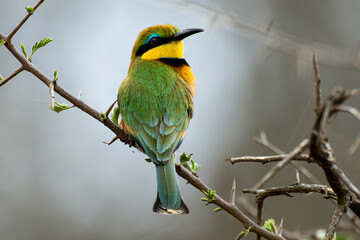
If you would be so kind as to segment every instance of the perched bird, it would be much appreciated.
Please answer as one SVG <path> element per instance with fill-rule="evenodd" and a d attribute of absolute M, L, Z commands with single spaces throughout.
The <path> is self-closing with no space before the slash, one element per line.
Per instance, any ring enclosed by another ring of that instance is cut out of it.
<path fill-rule="evenodd" d="M 121 117 L 120 127 L 134 139 L 139 147 L 151 160 L 155 164 L 157 179 L 157 196 L 152 211 L 163 214 L 188 214 L 189 210 L 181 197 L 175 169 L 175 152 L 181 144 L 193 114 L 193 101 L 196 80 L 190 67 L 183 56 L 184 44 L 182 40 L 190 35 L 204 31 L 200 29 L 191 29 L 181 30 L 170 24 L 149 27 L 140 33 L 134 45 L 127 77 L 120 86 L 118 94 L 118 101 Z"/>

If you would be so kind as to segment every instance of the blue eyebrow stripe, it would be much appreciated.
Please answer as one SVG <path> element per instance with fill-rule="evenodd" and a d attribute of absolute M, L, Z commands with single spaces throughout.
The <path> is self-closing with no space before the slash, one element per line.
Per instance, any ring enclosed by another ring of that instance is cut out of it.
<path fill-rule="evenodd" d="M 160 35 L 155 33 L 153 34 L 151 34 L 148 38 L 145 43 L 146 45 L 150 40 L 151 38 L 156 37 L 160 37 Z"/>

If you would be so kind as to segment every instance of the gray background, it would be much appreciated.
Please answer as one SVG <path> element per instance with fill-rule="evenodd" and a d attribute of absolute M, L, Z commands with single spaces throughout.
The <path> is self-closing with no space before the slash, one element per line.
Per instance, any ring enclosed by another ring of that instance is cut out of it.
<path fill-rule="evenodd" d="M 270 34 L 290 34 L 301 42 L 316 43 L 314 48 L 326 45 L 334 47 L 334 57 L 341 57 L 336 50 L 348 53 L 356 46 L 360 35 L 360 3 L 356 1 L 259 1 L 199 1 L 205 8 L 197 7 L 184 1 L 97 1 L 93 0 L 61 1 L 47 0 L 16 35 L 12 41 L 18 48 L 23 42 L 29 52 L 33 44 L 46 36 L 55 39 L 47 47 L 38 51 L 33 58 L 33 63 L 49 76 L 58 68 L 59 84 L 75 96 L 82 90 L 84 102 L 103 113 L 115 99 L 119 85 L 126 75 L 133 44 L 139 32 L 148 26 L 170 23 L 182 29 L 194 27 L 204 28 L 205 32 L 185 39 L 185 56 L 198 79 L 194 118 L 179 152 L 194 153 L 194 160 L 201 165 L 200 178 L 227 200 L 229 195 L 232 180 L 236 179 L 238 196 L 243 188 L 251 188 L 271 166 L 251 164 L 233 165 L 223 162 L 226 157 L 273 154 L 251 141 L 263 129 L 271 142 L 288 152 L 308 135 L 314 119 L 313 109 L 314 104 L 313 73 L 310 60 L 313 46 L 304 44 L 290 54 L 275 50 L 263 44 L 267 37 L 252 36 L 254 32 L 234 22 L 239 21 L 266 28 L 274 20 Z M 109 147 L 101 142 L 113 139 L 113 133 L 76 108 L 58 114 L 49 110 L 50 99 L 47 87 L 30 74 L 24 72 L 0 89 L 0 234 L 3 239 L 233 239 L 242 229 L 242 225 L 224 212 L 213 213 L 214 206 L 204 206 L 201 193 L 180 179 L 183 196 L 191 211 L 189 216 L 163 216 L 151 213 L 156 191 L 154 166 L 143 161 L 145 157 L 135 149 L 130 149 L 118 141 Z M 327 226 L 335 205 L 317 195 L 297 195 L 293 198 L 277 197 L 265 202 L 265 217 L 274 217 L 278 223 L 284 216 L 284 227 L 291 229 L 306 229 Z M 340 166 L 359 187 L 360 183 L 359 151 L 350 156 L 347 151 L 360 129 L 359 123 L 350 116 L 340 114 L 328 130 Z M 359 87 L 359 70 L 331 62 L 334 64 L 320 64 L 324 95 L 337 85 L 351 88 Z M 36 1 L 14 0 L 0 0 L 0 32 L 8 34 L 25 15 L 25 6 L 34 5 Z M 20 65 L 5 48 L 0 47 L 0 74 L 6 77 Z M 290 184 L 295 181 L 295 170 L 287 166 L 268 186 Z M 323 173 L 315 166 L 305 164 L 324 183 Z M 359 98 L 354 98 L 349 104 L 360 107 Z M 68 103 L 59 95 L 55 101 Z M 207 7 L 217 10 L 217 14 L 210 13 Z M 302 61 L 298 56 L 306 50 Z"/>

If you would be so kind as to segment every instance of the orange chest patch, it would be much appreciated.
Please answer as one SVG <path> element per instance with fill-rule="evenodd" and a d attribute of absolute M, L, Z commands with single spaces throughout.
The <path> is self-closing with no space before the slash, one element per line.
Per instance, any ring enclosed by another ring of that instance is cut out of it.
<path fill-rule="evenodd" d="M 196 86 L 195 84 L 197 81 L 190 67 L 186 65 L 177 67 L 176 68 L 178 72 L 181 76 L 188 84 L 190 86 L 192 95 L 196 94 L 195 93 Z"/>

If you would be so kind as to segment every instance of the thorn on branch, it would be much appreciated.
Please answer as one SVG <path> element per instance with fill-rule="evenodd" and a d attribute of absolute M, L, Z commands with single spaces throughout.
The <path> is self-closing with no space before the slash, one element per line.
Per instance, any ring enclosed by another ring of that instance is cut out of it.
<path fill-rule="evenodd" d="M 233 182 L 231 190 L 230 198 L 229 203 L 231 204 L 235 204 L 235 198 L 236 186 L 236 182 L 234 178 L 233 181 Z"/>
<path fill-rule="evenodd" d="M 313 65 L 315 80 L 315 87 L 316 103 L 315 112 L 317 116 L 319 116 L 321 109 L 322 105 L 321 86 L 321 80 L 318 65 L 316 55 L 314 50 L 313 55 Z"/>
<path fill-rule="evenodd" d="M 111 111 L 115 104 L 116 104 L 117 100 L 115 100 L 110 106 L 107 110 L 105 114 L 106 117 L 108 117 Z M 118 124 L 117 121 L 116 124 Z"/>

